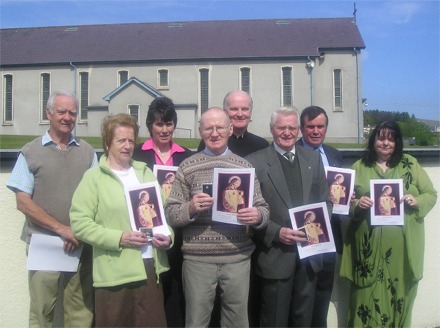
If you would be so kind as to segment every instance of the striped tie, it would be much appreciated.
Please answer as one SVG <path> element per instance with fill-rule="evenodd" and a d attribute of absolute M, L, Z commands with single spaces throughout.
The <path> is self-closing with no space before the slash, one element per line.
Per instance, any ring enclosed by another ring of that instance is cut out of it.
<path fill-rule="evenodd" d="M 291 152 L 287 152 L 282 155 L 289 160 L 289 162 L 293 163 L 294 158 L 294 154 Z"/>

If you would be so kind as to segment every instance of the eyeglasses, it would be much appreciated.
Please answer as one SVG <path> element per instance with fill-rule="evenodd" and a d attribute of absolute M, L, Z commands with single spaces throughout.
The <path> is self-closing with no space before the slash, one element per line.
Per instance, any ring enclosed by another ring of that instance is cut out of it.
<path fill-rule="evenodd" d="M 214 131 L 215 130 L 221 135 L 225 134 L 228 130 L 230 126 L 229 124 L 228 126 L 224 127 L 210 127 L 201 129 L 202 134 L 206 135 L 207 136 L 211 135 Z"/>

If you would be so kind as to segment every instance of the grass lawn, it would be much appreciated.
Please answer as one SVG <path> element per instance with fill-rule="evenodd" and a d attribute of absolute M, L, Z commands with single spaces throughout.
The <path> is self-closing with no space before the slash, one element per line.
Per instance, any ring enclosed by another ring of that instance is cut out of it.
<path fill-rule="evenodd" d="M 18 136 L 14 135 L 0 135 L 0 149 L 21 149 L 23 145 L 32 140 L 36 138 L 36 136 L 21 136 L 23 135 Z M 174 138 L 173 140 L 180 145 L 192 149 L 197 149 L 198 145 L 199 145 L 200 139 L 188 138 Z M 102 139 L 99 137 L 84 137 L 83 139 L 89 143 L 96 149 L 102 149 Z M 137 142 L 140 143 L 144 141 L 144 138 L 138 138 Z"/>
<path fill-rule="evenodd" d="M 32 136 L 0 135 L 0 149 L 21 149 L 23 145 L 32 140 L 36 138 L 36 136 Z M 200 139 L 196 138 L 172 138 L 176 143 L 187 148 L 192 149 L 197 149 L 200 141 Z M 338 149 L 359 149 L 364 148 L 364 144 L 351 144 L 333 143 L 329 144 Z M 102 139 L 99 137 L 84 137 L 83 139 L 90 143 L 95 149 L 102 149 Z M 419 146 L 405 146 L 405 148 L 424 148 Z M 143 138 L 138 138 L 137 143 L 142 143 L 145 139 Z"/>

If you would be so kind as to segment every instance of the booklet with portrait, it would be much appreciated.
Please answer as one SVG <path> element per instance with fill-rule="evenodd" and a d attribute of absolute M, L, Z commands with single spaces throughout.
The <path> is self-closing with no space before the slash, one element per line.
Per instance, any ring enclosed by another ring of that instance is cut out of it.
<path fill-rule="evenodd" d="M 334 167 L 325 166 L 326 177 L 329 188 L 329 192 L 331 199 L 333 203 L 333 209 L 332 213 L 336 214 L 347 215 L 349 214 L 350 204 L 354 189 L 355 171 L 351 169 L 346 169 Z"/>
<path fill-rule="evenodd" d="M 161 194 L 159 185 L 157 181 L 153 181 L 128 188 L 125 189 L 127 203 L 130 219 L 131 226 L 134 231 L 145 231 L 147 234 L 151 232 L 152 236 L 157 233 L 165 235 L 171 235 L 171 233 L 166 222 L 164 212 Z"/>
<path fill-rule="evenodd" d="M 178 168 L 177 166 L 155 165 L 153 167 L 153 173 L 155 176 L 160 186 L 164 199 L 164 203 L 168 199 L 171 189 L 173 182 L 174 182 L 176 173 Z"/>
<path fill-rule="evenodd" d="M 252 207 L 253 203 L 255 168 L 244 168 L 240 169 L 236 168 L 232 169 L 220 168 L 215 168 L 214 171 L 212 190 L 214 200 L 212 210 L 212 220 L 219 222 L 231 224 L 242 225 L 242 223 L 237 220 L 237 212 L 242 208 Z M 208 186 L 204 187 L 209 189 Z"/>
<path fill-rule="evenodd" d="M 297 207 L 289 209 L 289 214 L 293 229 L 303 231 L 307 240 L 303 242 L 297 242 L 298 252 L 300 259 L 306 258 L 314 255 L 336 251 L 333 235 L 326 203 L 325 202 L 321 202 Z"/>
<path fill-rule="evenodd" d="M 371 225 L 404 225 L 404 204 L 399 202 L 403 195 L 403 179 L 372 179 L 370 182 L 370 189 L 371 195 L 370 197 L 373 201 L 373 205 L 370 209 L 371 219 Z"/>

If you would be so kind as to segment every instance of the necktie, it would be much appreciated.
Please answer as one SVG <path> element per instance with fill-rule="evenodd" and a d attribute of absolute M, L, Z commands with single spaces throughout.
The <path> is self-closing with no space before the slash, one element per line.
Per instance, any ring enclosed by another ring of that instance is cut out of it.
<path fill-rule="evenodd" d="M 290 162 L 292 163 L 294 158 L 294 154 L 291 152 L 287 152 L 282 155 L 287 158 L 289 161 Z"/>
<path fill-rule="evenodd" d="M 316 147 L 312 148 L 320 154 L 324 167 L 325 166 L 329 166 L 328 159 L 322 148 Z"/>

